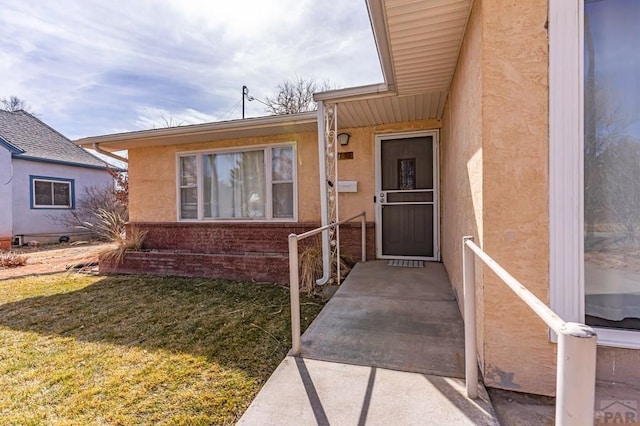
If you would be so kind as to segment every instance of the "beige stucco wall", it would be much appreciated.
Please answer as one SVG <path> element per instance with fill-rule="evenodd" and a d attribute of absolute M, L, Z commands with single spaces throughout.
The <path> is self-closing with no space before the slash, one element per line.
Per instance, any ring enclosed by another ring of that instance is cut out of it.
<path fill-rule="evenodd" d="M 483 248 L 543 301 L 549 301 L 548 154 L 548 73 L 547 0 L 516 2 L 501 0 L 483 0 L 483 190 L 484 208 L 483 217 Z M 555 345 L 550 343 L 546 326 L 489 272 L 484 272 L 485 380 L 487 385 L 544 394 L 553 394 L 555 386 Z"/>
<path fill-rule="evenodd" d="M 129 149 L 130 191 L 130 221 L 135 222 L 173 222 L 177 221 L 176 154 L 180 152 L 195 151 L 280 143 L 296 141 L 298 176 L 298 221 L 319 223 L 320 219 L 320 209 L 317 132 L 305 132 L 274 136 L 177 145 L 169 143 L 165 146 Z M 358 180 L 358 193 L 341 193 L 339 199 L 340 217 L 345 218 L 365 210 L 369 221 L 374 222 L 374 207 L 375 135 L 379 134 L 432 129 L 439 128 L 439 122 L 432 120 L 420 121 L 341 130 L 351 134 L 349 145 L 339 148 L 339 152 L 353 152 L 353 159 L 338 160 L 339 180 Z"/>
<path fill-rule="evenodd" d="M 548 43 L 546 28 L 547 1 L 512 2 L 501 0 L 475 1 L 443 120 L 443 258 L 456 292 L 461 295 L 461 235 L 472 233 L 483 249 L 544 301 L 549 300 L 548 257 Z M 550 344 L 546 326 L 486 268 L 478 268 L 478 312 L 481 367 L 487 386 L 544 394 L 553 394 L 555 386 L 555 345 Z"/>
<path fill-rule="evenodd" d="M 177 221 L 176 155 L 180 152 L 205 150 L 292 142 L 296 142 L 298 175 L 298 207 L 299 221 L 303 222 L 307 221 L 318 222 L 320 207 L 319 201 L 317 133 L 313 132 L 305 132 L 266 137 L 240 139 L 192 144 L 171 145 L 133 149 L 129 150 L 130 208 L 130 221 L 135 222 L 173 222 Z"/>
<path fill-rule="evenodd" d="M 481 245 L 482 239 L 482 75 L 481 61 L 482 17 L 479 0 L 471 13 L 453 81 L 443 115 L 441 154 L 441 181 L 442 203 L 441 224 L 442 238 L 441 245 L 442 259 L 459 302 L 461 313 L 463 300 L 462 277 L 462 250 L 461 241 L 463 236 L 471 235 Z M 477 282 L 477 295 L 478 344 L 480 364 L 484 358 L 483 347 L 483 308 L 482 275 L 478 266 Z"/>

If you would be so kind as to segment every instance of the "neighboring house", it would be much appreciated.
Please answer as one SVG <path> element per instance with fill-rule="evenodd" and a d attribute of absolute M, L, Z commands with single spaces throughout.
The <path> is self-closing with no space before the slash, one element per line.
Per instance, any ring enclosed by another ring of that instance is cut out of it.
<path fill-rule="evenodd" d="M 129 150 L 131 222 L 149 231 L 146 247 L 167 252 L 131 254 L 123 266 L 124 270 L 184 274 L 202 274 L 286 281 L 286 235 L 320 226 L 332 212 L 320 213 L 335 200 L 333 166 L 350 192 L 339 193 L 339 219 L 367 211 L 369 255 L 378 258 L 414 258 L 443 261 L 460 304 L 462 297 L 462 237 L 470 234 L 483 249 L 566 320 L 596 325 L 599 338 L 597 380 L 640 385 L 640 309 L 640 256 L 637 248 L 640 205 L 638 170 L 640 61 L 637 51 L 639 4 L 633 1 L 533 0 L 522 2 L 490 0 L 367 0 L 385 80 L 382 84 L 317 93 L 319 112 L 268 117 L 94 137 L 78 141 L 81 146 L 96 144 L 107 151 Z M 485 383 L 492 387 L 549 395 L 554 393 L 556 352 L 547 327 L 487 269 L 477 263 L 478 356 Z M 359 229 L 346 227 L 340 231 L 340 246 L 349 253 L 359 249 Z M 335 162 L 336 133 L 349 133 L 349 144 L 336 146 L 342 158 Z"/>
<path fill-rule="evenodd" d="M 0 110 L 0 248 L 10 248 L 12 244 L 21 244 L 34 240 L 41 243 L 58 242 L 61 237 L 76 238 L 83 231 L 56 222 L 55 218 L 59 218 L 75 208 L 77 201 L 84 194 L 85 188 L 90 186 L 103 187 L 113 184 L 113 179 L 106 170 L 106 164 L 83 149 L 75 145 L 68 139 L 29 113 L 22 111 L 10 112 Z"/>

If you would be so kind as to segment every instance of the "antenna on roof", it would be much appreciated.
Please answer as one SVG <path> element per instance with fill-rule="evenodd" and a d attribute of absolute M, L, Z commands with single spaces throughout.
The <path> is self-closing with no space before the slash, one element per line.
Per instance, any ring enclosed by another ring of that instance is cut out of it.
<path fill-rule="evenodd" d="M 242 89 L 242 119 L 245 119 L 245 98 L 249 100 L 251 100 L 251 99 L 249 95 L 249 90 L 247 86 L 243 84 Z"/>
<path fill-rule="evenodd" d="M 270 106 L 266 102 L 254 97 L 254 96 L 249 95 L 249 90 L 247 86 L 243 84 L 242 89 L 242 119 L 246 118 L 245 117 L 245 99 L 249 101 L 253 101 L 255 100 L 267 106 Z"/>

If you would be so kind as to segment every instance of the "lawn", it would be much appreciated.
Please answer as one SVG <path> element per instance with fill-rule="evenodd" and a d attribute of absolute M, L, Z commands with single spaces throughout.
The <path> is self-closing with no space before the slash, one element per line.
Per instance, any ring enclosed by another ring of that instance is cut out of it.
<path fill-rule="evenodd" d="M 160 278 L 132 276 L 101 277 L 60 274 L 0 281 L 0 418 L 4 424 L 234 424 L 260 388 L 286 354 L 291 344 L 288 290 L 278 286 L 206 279 Z M 317 300 L 303 299 L 302 319 L 304 329 L 322 308 Z"/>

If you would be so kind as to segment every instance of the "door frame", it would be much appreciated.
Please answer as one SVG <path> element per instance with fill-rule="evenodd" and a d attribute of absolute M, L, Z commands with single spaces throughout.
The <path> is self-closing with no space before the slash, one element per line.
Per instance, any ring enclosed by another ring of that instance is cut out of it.
<path fill-rule="evenodd" d="M 428 130 L 375 134 L 375 207 L 376 258 L 381 259 L 396 259 L 417 260 L 440 261 L 440 231 L 439 227 L 440 223 L 439 217 L 440 209 L 440 176 L 439 165 L 440 161 L 439 152 L 439 129 L 432 129 Z M 381 146 L 382 140 L 414 138 L 415 137 L 427 137 L 430 136 L 433 138 L 433 171 L 434 193 L 433 204 L 434 208 L 433 223 L 434 257 L 412 256 L 391 256 L 382 254 L 382 212 L 379 194 L 382 186 L 381 165 Z"/>

